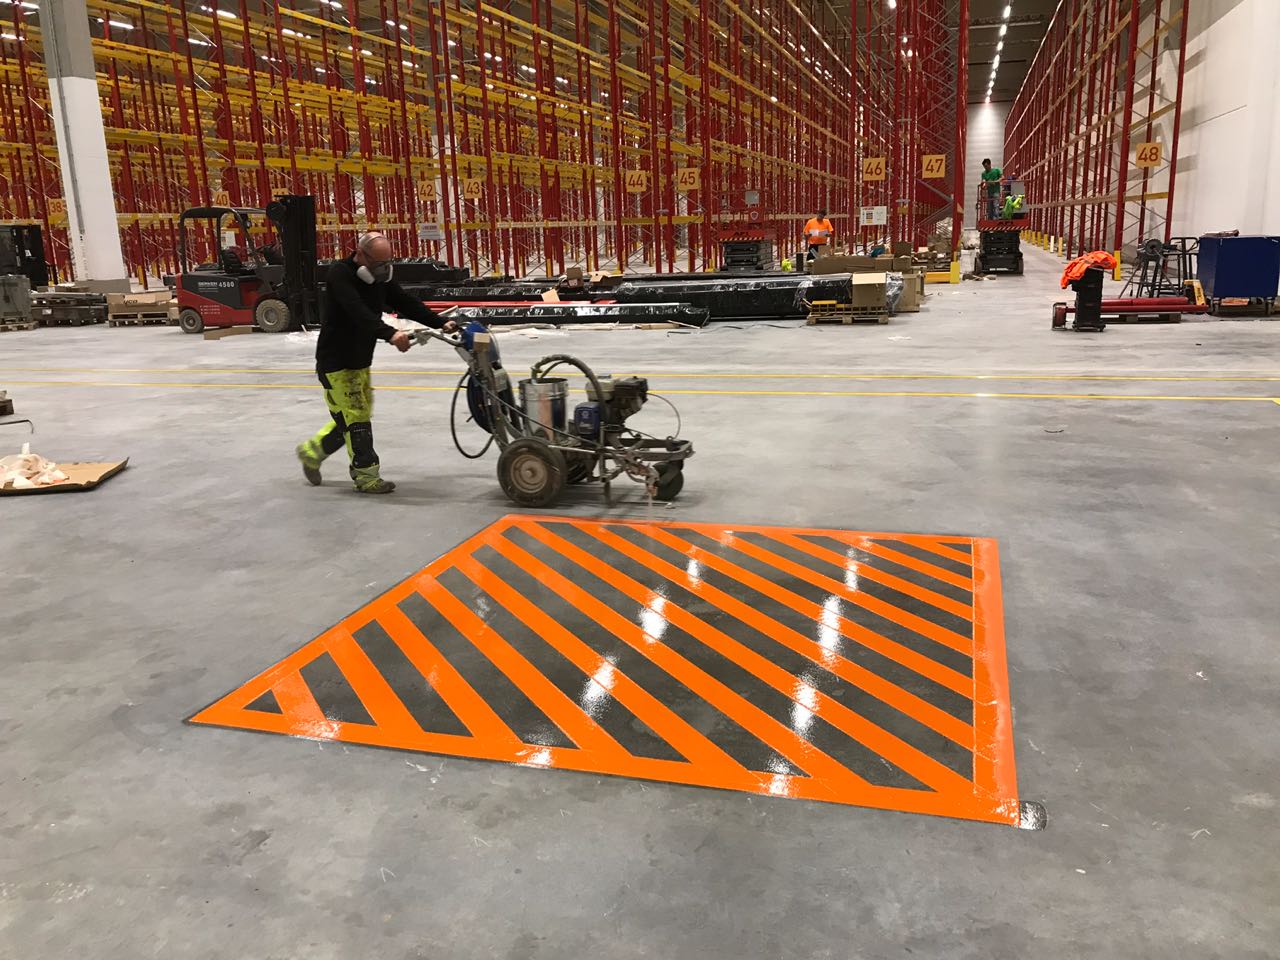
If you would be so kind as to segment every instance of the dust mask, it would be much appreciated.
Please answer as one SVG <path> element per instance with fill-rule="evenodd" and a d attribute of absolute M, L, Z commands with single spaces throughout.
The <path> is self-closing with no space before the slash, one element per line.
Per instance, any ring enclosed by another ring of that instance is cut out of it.
<path fill-rule="evenodd" d="M 377 282 L 387 282 L 392 278 L 393 272 L 393 264 L 388 262 L 381 264 L 377 267 L 372 269 L 364 265 L 359 266 L 356 272 L 358 277 L 367 284 L 373 284 Z"/>

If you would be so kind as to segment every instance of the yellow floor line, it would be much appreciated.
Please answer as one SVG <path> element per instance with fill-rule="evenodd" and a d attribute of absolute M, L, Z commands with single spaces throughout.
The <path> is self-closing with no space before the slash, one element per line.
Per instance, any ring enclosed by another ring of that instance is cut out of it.
<path fill-rule="evenodd" d="M 673 372 L 649 369 L 646 375 L 652 378 L 698 379 L 897 380 L 1062 381 L 1177 382 L 1280 382 L 1280 375 L 1222 376 L 1024 374 L 837 373 L 755 373 Z M 181 374 L 192 375 L 213 374 L 310 375 L 312 368 L 78 368 L 45 367 L 0 367 L 0 372 L 101 374 Z M 380 378 L 420 376 L 458 378 L 463 370 L 410 370 L 378 367 L 375 374 Z M 568 371 L 565 376 L 583 376 L 575 371 Z"/>
<path fill-rule="evenodd" d="M 746 390 L 720 390 L 679 389 L 660 391 L 664 395 L 738 396 L 906 398 L 1045 399 L 1076 400 L 1230 402 L 1260 401 L 1280 403 L 1280 398 L 1264 396 L 1131 395 L 1117 394 L 956 392 L 948 391 L 826 391 Z M 5 385 L 24 386 L 102 387 L 185 389 L 309 390 L 319 393 L 319 385 L 294 383 L 215 383 L 33 380 L 29 381 L 7 381 Z M 454 386 L 430 386 L 382 384 L 375 388 L 380 391 L 451 392 Z"/>

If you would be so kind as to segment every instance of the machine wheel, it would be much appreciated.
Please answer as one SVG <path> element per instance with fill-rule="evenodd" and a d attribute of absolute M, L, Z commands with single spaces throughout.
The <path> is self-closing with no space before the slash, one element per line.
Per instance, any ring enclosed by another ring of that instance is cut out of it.
<path fill-rule="evenodd" d="M 285 332 L 289 329 L 291 322 L 290 312 L 287 304 L 282 300 L 275 298 L 266 298 L 258 300 L 254 308 L 254 319 L 257 326 L 266 333 L 280 333 Z"/>
<path fill-rule="evenodd" d="M 509 499 L 522 506 L 533 507 L 550 506 L 558 500 L 566 484 L 568 469 L 563 454 L 540 440 L 532 438 L 520 438 L 509 445 L 501 452 L 497 469 L 500 485 Z"/>
<path fill-rule="evenodd" d="M 204 330 L 205 326 L 202 318 L 198 311 L 192 308 L 184 308 L 179 314 L 178 321 L 178 325 L 183 332 L 189 334 L 199 334 Z"/>
<path fill-rule="evenodd" d="M 683 477 L 682 462 L 676 461 L 664 464 L 659 469 L 659 477 L 654 497 L 658 501 L 671 501 L 679 494 L 683 487 Z"/>
<path fill-rule="evenodd" d="M 1058 329 L 1065 328 L 1067 321 L 1067 304 L 1064 302 L 1058 302 L 1053 304 L 1052 321 L 1052 329 Z"/>
<path fill-rule="evenodd" d="M 1020 256 L 1016 261 L 1016 265 L 1013 271 L 1015 275 L 1023 275 L 1023 260 Z"/>

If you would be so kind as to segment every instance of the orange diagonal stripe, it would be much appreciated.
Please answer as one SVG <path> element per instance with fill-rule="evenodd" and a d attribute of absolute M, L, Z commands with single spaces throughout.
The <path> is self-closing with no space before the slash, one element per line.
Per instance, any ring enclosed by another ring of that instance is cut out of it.
<path fill-rule="evenodd" d="M 475 737 L 516 748 L 521 742 L 490 706 L 467 682 L 398 606 L 392 602 L 375 609 L 374 617 L 417 670 L 440 696 L 449 708 Z"/>
<path fill-rule="evenodd" d="M 972 792 L 969 781 L 910 744 L 880 727 L 724 633 L 668 598 L 659 613 L 694 638 L 710 647 L 877 754 L 932 788 L 941 791 Z M 762 616 L 753 616 L 753 611 L 724 593 L 596 524 L 592 524 L 585 531 L 628 557 L 737 617 L 767 636 L 775 629 L 786 630 L 783 625 Z M 636 587 L 643 592 L 644 587 L 632 580 L 627 592 L 635 598 Z M 801 690 L 808 703 L 800 697 Z"/>
<path fill-rule="evenodd" d="M 672 746 L 678 753 L 708 768 L 733 777 L 748 778 L 751 773 L 655 697 L 624 674 L 574 634 L 505 581 L 471 557 L 457 562 L 456 568 L 568 659 L 590 679 L 607 665 L 612 669 L 612 680 L 607 692 Z"/>
<path fill-rule="evenodd" d="M 543 674 L 535 668 L 495 630 L 431 577 L 421 577 L 416 584 L 418 591 L 469 641 L 487 657 L 554 723 L 582 749 L 609 754 L 626 753 L 624 749 Z"/>
<path fill-rule="evenodd" d="M 972 578 L 943 568 L 886 546 L 863 535 L 836 531 L 830 531 L 825 536 L 853 546 L 863 551 L 916 571 L 953 586 L 971 592 L 975 589 Z"/>
<path fill-rule="evenodd" d="M 928 638 L 972 657 L 972 640 L 860 591 L 853 590 L 843 584 L 736 536 L 729 530 L 715 537 L 719 542 L 799 579 L 846 599 L 852 603 Z"/>
<path fill-rule="evenodd" d="M 824 668 L 968 749 L 973 748 L 973 732 L 970 725 L 859 665 L 772 619 L 758 613 L 764 627 L 760 631 L 812 660 Z M 744 585 L 817 622 L 824 622 L 828 614 L 821 606 L 798 596 L 770 581 L 702 549 L 658 527 L 638 526 L 638 530 L 655 540 L 695 559 L 701 564 L 732 577 Z M 972 693 L 972 679 L 958 672 L 842 617 L 836 617 L 833 624 L 841 635 L 965 697 Z M 757 615 L 753 608 L 731 598 L 732 603 L 724 608 L 750 624 L 735 611 L 744 609 L 751 616 Z"/>
<path fill-rule="evenodd" d="M 843 555 L 789 534 L 776 531 L 769 535 L 770 539 L 838 567 L 843 571 L 850 570 L 858 576 L 881 584 L 903 594 L 925 602 L 938 609 L 969 621 L 972 619 L 972 606 L 952 599 L 872 566 L 854 561 Z"/>
<path fill-rule="evenodd" d="M 819 751 L 788 727 L 673 650 L 512 542 L 499 537 L 489 544 L 525 569 L 708 702 L 729 718 L 800 768 L 842 789 L 870 788 L 869 783 Z M 563 554 L 583 566 L 582 559 L 592 563 L 592 558 L 544 530 L 539 524 L 522 521 L 517 526 L 539 540 L 559 541 L 575 554 Z M 554 543 L 543 542 L 554 549 Z"/>

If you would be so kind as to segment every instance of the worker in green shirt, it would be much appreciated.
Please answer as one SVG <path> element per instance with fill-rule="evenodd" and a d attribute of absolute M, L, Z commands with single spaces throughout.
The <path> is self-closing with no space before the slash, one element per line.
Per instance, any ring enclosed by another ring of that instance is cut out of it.
<path fill-rule="evenodd" d="M 983 171 L 981 177 L 986 200 L 987 220 L 997 220 L 998 212 L 998 206 L 1001 190 L 1002 172 L 1000 168 L 993 167 L 991 159 L 982 159 Z"/>

